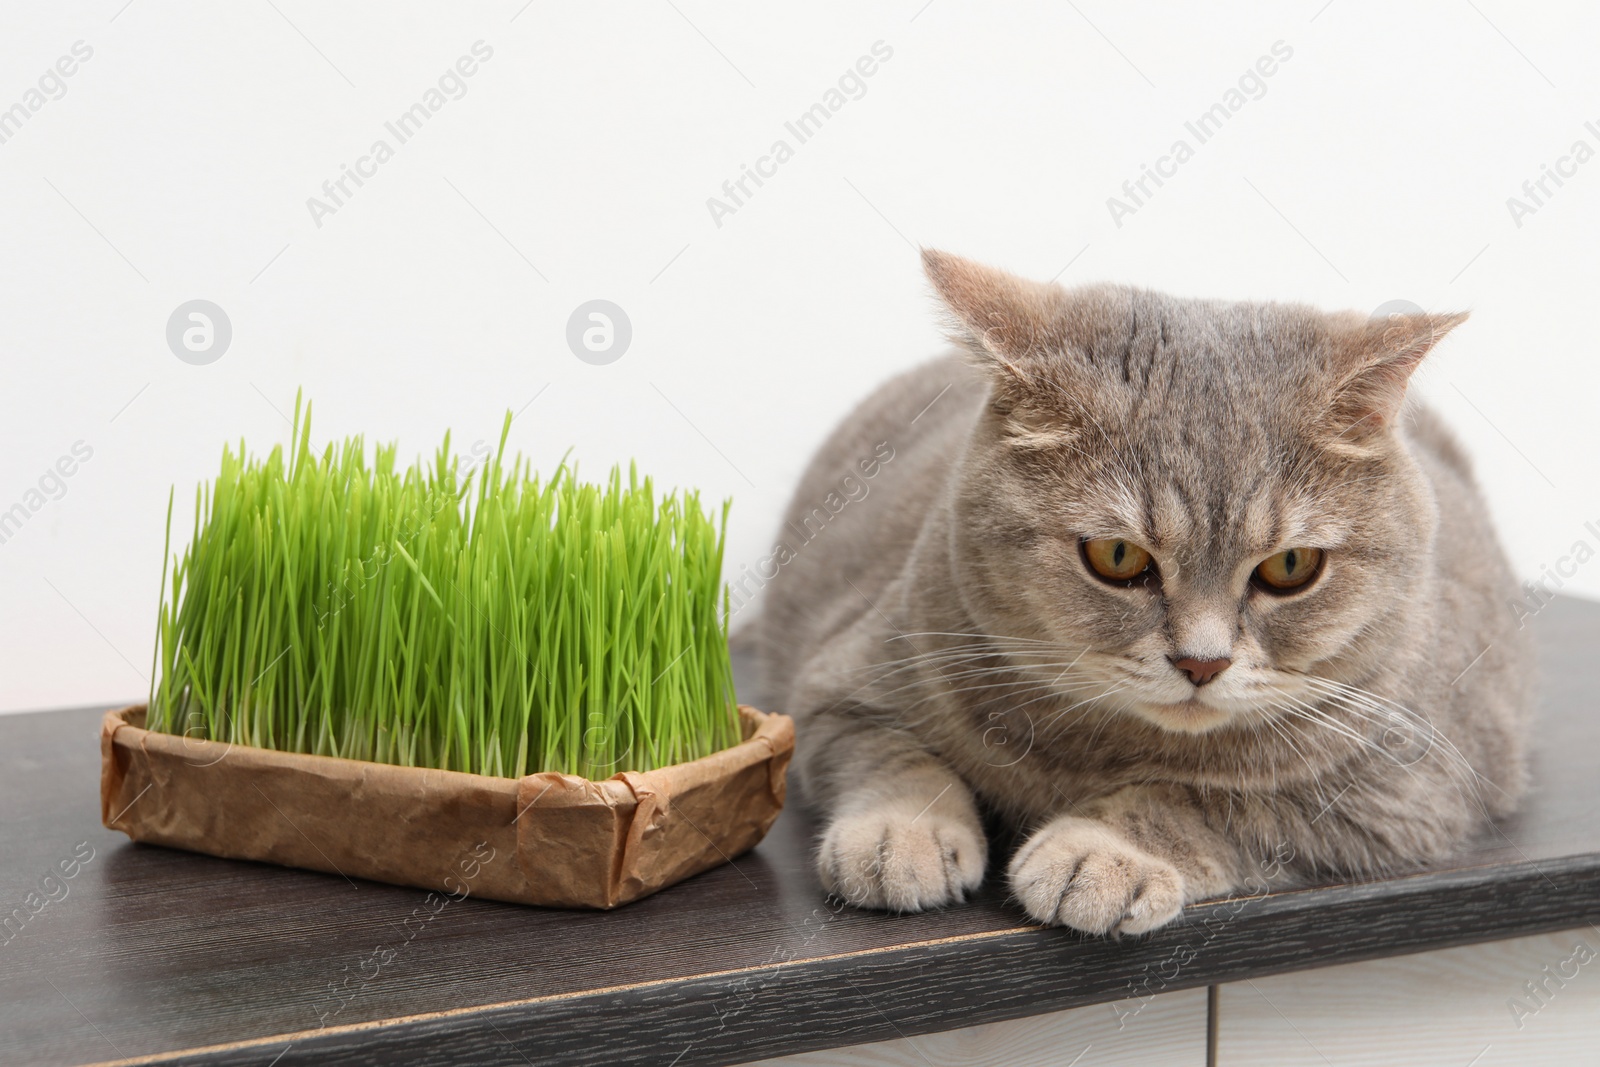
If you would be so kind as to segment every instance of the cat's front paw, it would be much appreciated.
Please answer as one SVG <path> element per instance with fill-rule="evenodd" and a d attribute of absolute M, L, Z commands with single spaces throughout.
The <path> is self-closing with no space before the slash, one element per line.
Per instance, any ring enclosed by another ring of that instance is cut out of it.
<path fill-rule="evenodd" d="M 857 906 L 905 912 L 913 912 L 958 902 L 983 881 L 988 851 L 982 832 L 960 819 L 925 811 L 919 814 L 893 810 L 855 813 L 836 818 L 824 833 L 817 858 L 818 872 L 826 890 Z"/>
<path fill-rule="evenodd" d="M 1070 927 L 1091 934 L 1140 934 L 1164 925 L 1178 915 L 1184 902 L 1184 885 L 1179 871 L 1171 864 L 1139 848 L 1109 826 L 1087 818 L 1061 817 L 1048 824 L 1023 844 L 1011 862 L 1009 872 L 1012 889 L 1029 915 L 1039 922 Z"/>

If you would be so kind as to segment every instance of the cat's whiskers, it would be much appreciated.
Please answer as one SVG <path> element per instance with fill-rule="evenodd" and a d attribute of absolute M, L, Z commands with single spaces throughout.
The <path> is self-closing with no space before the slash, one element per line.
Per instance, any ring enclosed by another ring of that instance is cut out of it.
<path fill-rule="evenodd" d="M 962 632 L 936 631 L 920 631 L 922 632 L 901 633 L 885 639 L 885 643 L 900 640 L 910 640 L 921 637 L 953 637 L 992 643 L 999 642 L 1055 645 L 1059 643 L 1046 639 L 1025 637 L 1013 635 L 990 634 L 972 631 Z"/>
<path fill-rule="evenodd" d="M 1033 721 L 1026 709 L 1041 702 L 1090 691 L 1090 695 L 1054 712 L 1046 724 L 1046 728 L 1068 713 L 1094 701 L 1122 691 L 1126 686 L 1095 665 L 1081 662 L 1091 649 L 1086 648 L 1070 660 L 1034 661 L 1027 658 L 1067 652 L 1052 642 L 1029 642 L 1040 647 L 1006 653 L 991 650 L 976 654 L 972 658 L 1001 660 L 1001 666 L 968 667 L 953 673 L 936 669 L 935 674 L 914 680 L 892 691 L 894 695 L 926 684 L 931 687 L 942 681 L 945 686 L 933 690 L 906 710 L 926 705 L 935 706 L 938 700 L 997 690 L 1012 701 L 999 715 L 1008 715 L 1020 711 Z M 950 685 L 971 678 L 992 678 L 997 674 L 1011 676 L 965 685 Z M 1055 671 L 1051 678 L 1040 678 L 1034 672 Z"/>
<path fill-rule="evenodd" d="M 1339 736 L 1354 743 L 1357 747 L 1375 752 L 1397 763 L 1392 752 L 1351 725 L 1336 718 L 1326 709 L 1286 692 L 1279 709 L 1293 716 L 1320 725 Z M 1365 722 L 1370 721 L 1364 709 L 1351 707 L 1347 709 L 1359 720 Z"/>
<path fill-rule="evenodd" d="M 1260 721 L 1249 723 L 1253 736 L 1258 748 L 1265 756 L 1258 763 L 1269 768 L 1273 790 L 1277 791 L 1279 761 L 1272 758 L 1267 739 L 1263 734 L 1261 728 L 1264 724 L 1293 748 L 1298 754 L 1300 752 L 1283 726 L 1272 719 L 1268 718 Z M 1313 783 L 1318 782 L 1317 776 L 1313 772 Z M 1305 754 L 1301 753 L 1303 759 Z"/>
<path fill-rule="evenodd" d="M 1424 726 L 1430 742 L 1412 761 L 1404 761 L 1389 747 L 1333 717 L 1330 710 L 1289 696 L 1283 710 L 1293 716 L 1316 724 L 1350 740 L 1412 774 L 1420 773 L 1418 768 L 1430 753 L 1438 752 L 1437 767 L 1444 772 L 1447 781 L 1468 801 L 1487 814 L 1478 787 L 1488 781 L 1475 770 L 1453 743 L 1425 719 L 1400 705 L 1362 689 L 1309 675 L 1302 675 L 1317 693 L 1351 715 L 1357 723 L 1383 731 L 1394 730 L 1396 718 Z M 1435 749 L 1433 739 L 1443 743 L 1443 747 Z"/>
<path fill-rule="evenodd" d="M 1110 699 L 1126 690 L 1127 686 L 1113 686 L 1113 687 L 1085 698 L 1063 708 L 1058 709 L 1047 718 L 1039 728 L 1040 732 L 1048 731 L 1054 727 L 1071 713 Z M 1094 737 L 1111 717 L 1107 716 L 1102 718 L 1084 747 L 1092 747 Z M 1063 724 L 1061 733 L 1077 723 L 1079 716 Z"/>
<path fill-rule="evenodd" d="M 1076 660 L 1069 663 L 1049 662 L 1034 664 L 1004 664 L 1003 658 L 990 654 L 968 656 L 958 661 L 949 661 L 950 666 L 960 669 L 950 669 L 936 662 L 917 664 L 930 667 L 930 671 L 917 673 L 913 679 L 893 689 L 877 694 L 880 698 L 916 688 L 924 684 L 951 683 L 973 677 L 1015 674 L 1026 677 L 1029 670 L 1048 670 L 1062 667 L 1064 672 L 1076 664 Z M 913 665 L 907 665 L 866 683 L 862 689 L 887 681 L 894 675 L 909 671 Z M 980 662 L 1002 658 L 1000 666 Z M 977 666 L 965 665 L 977 662 Z"/>
<path fill-rule="evenodd" d="M 1056 679 L 1047 680 L 1021 681 L 1010 679 L 1003 679 L 995 681 L 949 688 L 940 691 L 940 695 L 952 696 L 995 689 L 1013 688 L 1020 695 L 1041 691 L 1049 692 L 1072 691 L 1077 688 L 1070 684 L 1060 684 L 1058 675 Z M 968 673 L 972 677 L 981 677 L 993 672 L 976 670 Z"/>
<path fill-rule="evenodd" d="M 1263 726 L 1270 729 L 1288 745 L 1293 751 L 1310 765 L 1311 761 L 1309 755 L 1295 739 L 1293 735 L 1273 716 L 1249 724 L 1253 731 L 1259 732 Z M 1272 706 L 1275 711 L 1284 711 L 1284 705 L 1276 703 Z"/>
<path fill-rule="evenodd" d="M 853 669 L 845 674 L 873 674 L 855 690 L 847 695 L 845 700 L 853 700 L 864 692 L 889 680 L 898 674 L 912 673 L 917 676 L 906 685 L 878 696 L 894 694 L 916 686 L 922 677 L 921 670 L 928 667 L 936 674 L 945 674 L 943 664 L 958 666 L 965 663 L 997 658 L 998 653 L 991 649 L 976 650 L 964 648 L 918 651 L 912 655 L 893 660 L 872 662 Z"/>
<path fill-rule="evenodd" d="M 1320 727 L 1352 743 L 1357 749 L 1374 752 L 1393 760 L 1393 755 L 1372 739 L 1349 725 L 1339 721 L 1322 708 L 1294 697 L 1287 697 L 1276 706 L 1278 711 L 1285 715 Z"/>
<path fill-rule="evenodd" d="M 1354 742 L 1358 749 L 1370 751 L 1392 760 L 1394 756 L 1376 742 L 1332 718 L 1326 710 L 1287 695 L 1282 701 L 1274 705 L 1274 710 L 1289 718 L 1331 731 L 1341 737 Z M 1269 720 L 1265 722 L 1276 731 L 1300 754 L 1311 774 L 1310 782 L 1325 810 L 1352 786 L 1346 785 L 1330 802 L 1324 783 L 1324 767 L 1294 744 L 1284 728 L 1288 724 Z M 1276 773 L 1277 763 L 1269 758 L 1268 762 L 1274 769 L 1274 788 L 1276 788 Z M 1406 767 L 1409 772 L 1415 773 L 1414 768 Z"/>
<path fill-rule="evenodd" d="M 1308 676 L 1315 686 L 1378 725 L 1394 729 L 1394 719 L 1398 718 L 1407 724 L 1421 727 L 1430 742 L 1423 755 L 1434 750 L 1434 741 L 1443 745 L 1440 752 L 1444 767 L 1452 774 L 1451 782 L 1461 789 L 1463 782 L 1470 784 L 1470 790 L 1463 790 L 1463 796 L 1477 806 L 1487 818 L 1488 810 L 1482 799 L 1481 788 L 1486 785 L 1504 794 L 1503 788 L 1477 771 L 1450 738 L 1429 720 L 1406 707 L 1365 689 L 1330 679 Z"/>
<path fill-rule="evenodd" d="M 1014 700 L 1033 694 L 1040 694 L 1036 699 L 1048 699 L 1053 696 L 1063 696 L 1074 697 L 1081 692 L 1106 685 L 1110 680 L 1105 678 L 1084 673 L 1069 683 L 1061 683 L 1053 680 L 1011 681 L 970 685 L 951 692 L 956 693 L 983 692 L 992 689 L 1009 689 L 1010 693 L 997 695 L 1004 695 Z"/>
<path fill-rule="evenodd" d="M 1317 689 L 1343 701 L 1354 710 L 1359 709 L 1369 715 L 1372 720 L 1381 723 L 1387 715 L 1391 729 L 1396 718 L 1409 725 L 1420 727 L 1430 740 L 1437 740 L 1446 746 L 1445 755 L 1467 770 L 1472 770 L 1469 762 L 1452 741 L 1427 718 L 1396 702 L 1365 689 L 1330 679 L 1307 675 L 1308 681 Z"/>
<path fill-rule="evenodd" d="M 1012 692 L 1006 695 L 1013 700 L 1033 694 L 1029 699 L 1010 703 L 1002 710 L 992 713 L 990 718 L 1021 712 L 1032 722 L 1032 716 L 1027 714 L 1025 709 L 1041 701 L 1058 698 L 1063 695 L 1063 686 L 1045 682 L 1028 684 L 1010 680 L 980 684 L 931 692 L 905 709 L 908 712 L 926 706 L 932 711 L 936 709 L 941 698 L 946 698 L 993 689 L 1012 688 Z M 1104 681 L 1086 680 L 1087 686 L 1102 685 Z M 1096 697 L 1091 696 L 1070 707 L 1074 708 Z M 903 714 L 899 721 L 906 721 Z"/>
<path fill-rule="evenodd" d="M 959 634 L 939 635 L 931 634 L 900 635 L 907 639 L 917 636 L 955 636 L 972 638 L 967 645 L 923 651 L 919 649 L 911 655 L 890 660 L 882 660 L 863 665 L 855 670 L 861 672 L 883 670 L 886 675 L 916 666 L 935 666 L 942 662 L 958 662 L 989 658 L 1018 657 L 1046 652 L 1067 651 L 1053 642 L 1037 641 L 1032 639 L 1006 638 L 996 635 L 967 635 Z M 1002 642 L 1027 642 L 1023 647 L 1003 648 Z"/>
<path fill-rule="evenodd" d="M 1112 701 L 1112 697 L 1117 697 L 1127 692 L 1130 687 L 1126 682 L 1122 682 L 1072 705 L 1058 710 L 1045 723 L 1044 728 L 1048 729 L 1071 713 L 1092 704 L 1098 706 L 1100 702 L 1112 703 L 1111 714 L 1102 716 L 1084 745 L 1086 749 L 1092 748 L 1095 740 L 1103 729 L 1120 715 L 1127 714 L 1131 708 L 1131 703 L 1125 695 L 1120 701 Z M 1083 716 L 1078 716 L 1063 726 L 1063 730 L 1074 725 Z"/>
<path fill-rule="evenodd" d="M 1043 670 L 1059 670 L 1055 682 L 1075 667 L 1090 650 L 1087 646 L 1070 662 L 1034 662 L 1038 658 L 1072 653 L 1056 642 L 1008 635 L 927 631 L 913 634 L 902 634 L 888 640 L 935 637 L 960 638 L 964 643 L 954 647 L 915 652 L 911 655 L 864 666 L 859 670 L 880 672 L 878 677 L 867 685 L 885 681 L 902 672 L 921 673 L 921 668 L 927 668 L 936 677 L 947 682 L 987 673 L 1000 673 L 1008 669 L 1024 675 Z M 916 686 L 922 679 L 914 679 L 911 683 L 892 692 L 896 693 Z M 980 665 L 986 660 L 999 660 L 999 667 Z M 950 667 L 962 668 L 952 673 Z"/>
<path fill-rule="evenodd" d="M 922 691 L 924 695 L 902 709 L 896 720 L 902 724 L 926 721 L 943 700 L 1000 690 L 1015 699 L 1037 694 L 1019 706 L 1025 707 L 1039 700 L 1104 684 L 1098 673 L 1078 666 L 1090 650 L 1086 647 L 1069 660 L 1060 658 L 1072 653 L 1055 642 L 1009 635 L 926 631 L 900 634 L 886 640 L 905 640 L 916 650 L 910 655 L 868 664 L 856 670 L 872 675 L 851 695 L 852 699 L 871 690 L 872 702 L 880 706 L 907 692 Z M 916 647 L 913 638 L 958 639 L 953 646 L 925 650 Z M 902 675 L 910 676 L 904 683 L 886 690 L 881 687 Z M 1056 672 L 1047 681 L 1036 677 L 1040 671 Z M 928 715 L 911 715 L 920 708 L 928 708 Z M 1075 671 L 1083 677 L 1066 680 Z"/>

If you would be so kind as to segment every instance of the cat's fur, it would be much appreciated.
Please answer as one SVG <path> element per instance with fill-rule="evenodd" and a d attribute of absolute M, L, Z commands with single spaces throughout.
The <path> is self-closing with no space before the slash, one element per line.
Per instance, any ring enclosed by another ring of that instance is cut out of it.
<path fill-rule="evenodd" d="M 988 856 L 980 803 L 1030 833 L 1009 862 L 1010 890 L 1034 919 L 1094 932 L 1141 933 L 1171 920 L 1185 903 L 1235 892 L 1274 857 L 1288 858 L 1287 878 L 1373 874 L 1440 858 L 1489 817 L 1509 811 L 1525 786 L 1524 735 L 1531 704 L 1531 649 L 1505 605 L 1515 586 L 1462 452 L 1435 417 L 1404 398 L 1408 376 L 1429 348 L 1464 316 L 1397 316 L 1382 322 L 1293 305 L 1194 301 L 1111 285 L 1066 291 L 928 251 L 923 260 L 963 352 L 898 376 L 850 415 L 810 465 L 786 519 L 758 635 L 769 694 L 800 721 L 799 765 L 806 792 L 826 820 L 816 863 L 825 886 L 856 904 L 910 911 L 957 901 L 983 880 Z M 1078 546 L 1088 537 L 1127 537 L 1155 555 L 1161 580 L 1146 587 L 1111 587 L 1088 572 Z M 1302 545 L 1326 549 L 1323 573 L 1302 593 L 1277 597 L 1251 587 L 1250 572 L 1271 553 Z M 1232 667 L 1198 688 L 1173 659 L 1231 657 Z M 844 509 L 840 484 L 867 493 Z"/>

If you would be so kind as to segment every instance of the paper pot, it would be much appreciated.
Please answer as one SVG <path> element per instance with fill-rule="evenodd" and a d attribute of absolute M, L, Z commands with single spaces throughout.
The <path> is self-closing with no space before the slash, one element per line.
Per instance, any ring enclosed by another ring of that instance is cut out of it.
<path fill-rule="evenodd" d="M 687 763 L 595 781 L 549 771 L 513 779 L 284 752 L 145 731 L 143 704 L 107 713 L 102 726 L 102 821 L 136 840 L 230 858 L 256 860 L 450 893 L 546 906 L 608 908 L 628 903 L 738 856 L 760 842 L 786 801 L 785 772 L 793 751 L 794 729 L 789 717 L 739 707 L 745 740 L 730 748 Z"/>

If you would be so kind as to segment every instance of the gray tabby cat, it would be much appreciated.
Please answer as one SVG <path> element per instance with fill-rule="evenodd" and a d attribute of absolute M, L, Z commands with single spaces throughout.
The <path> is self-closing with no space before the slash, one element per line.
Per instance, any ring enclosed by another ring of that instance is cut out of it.
<path fill-rule="evenodd" d="M 1531 648 L 1504 605 L 1516 589 L 1461 450 L 1433 415 L 1404 401 L 1408 375 L 1462 315 L 1395 316 L 1386 322 L 1292 305 L 1191 301 L 1129 288 L 1039 285 L 935 251 L 923 259 L 964 355 L 931 362 L 888 383 L 847 418 L 811 465 L 788 513 L 758 634 L 769 692 L 799 720 L 801 781 L 826 820 L 816 863 L 825 886 L 857 905 L 911 911 L 957 902 L 984 879 L 988 853 L 980 804 L 1029 833 L 1008 864 L 1011 891 L 1032 918 L 1095 933 L 1141 933 L 1171 921 L 1186 903 L 1236 892 L 1277 856 L 1289 879 L 1376 874 L 1442 857 L 1487 819 L 1510 811 L 1526 785 L 1523 742 L 1531 704 Z"/>

